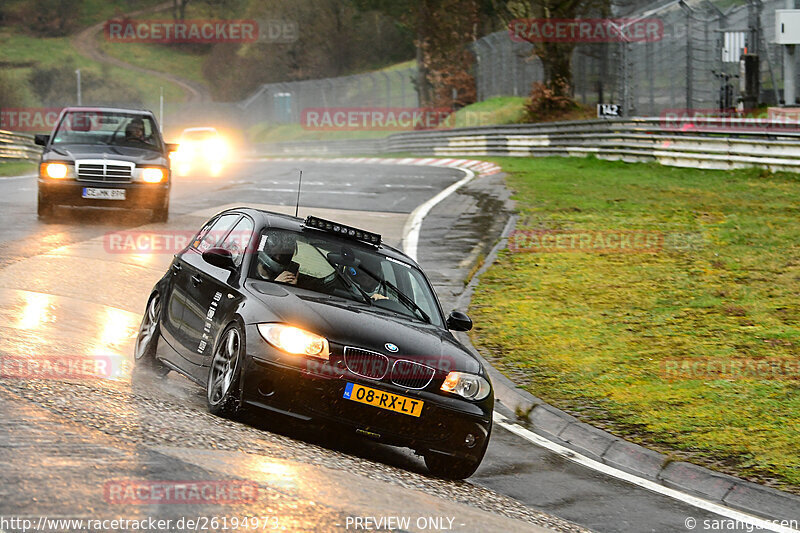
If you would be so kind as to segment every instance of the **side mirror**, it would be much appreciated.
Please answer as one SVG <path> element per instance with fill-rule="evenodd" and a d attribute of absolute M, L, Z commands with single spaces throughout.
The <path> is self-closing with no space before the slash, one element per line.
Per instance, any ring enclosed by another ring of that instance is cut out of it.
<path fill-rule="evenodd" d="M 178 151 L 179 147 L 179 143 L 165 143 L 165 146 L 168 153 L 170 153 Z"/>
<path fill-rule="evenodd" d="M 460 311 L 453 310 L 447 318 L 446 325 L 449 330 L 458 331 L 468 331 L 472 329 L 473 325 L 472 321 L 467 314 Z"/>
<path fill-rule="evenodd" d="M 229 250 L 222 248 L 211 248 L 202 253 L 203 260 L 212 265 L 227 270 L 235 270 L 236 266 L 233 260 L 231 252 Z"/>
<path fill-rule="evenodd" d="M 34 143 L 37 145 L 41 146 L 45 146 L 49 143 L 50 135 L 42 134 L 36 134 L 34 137 Z"/>

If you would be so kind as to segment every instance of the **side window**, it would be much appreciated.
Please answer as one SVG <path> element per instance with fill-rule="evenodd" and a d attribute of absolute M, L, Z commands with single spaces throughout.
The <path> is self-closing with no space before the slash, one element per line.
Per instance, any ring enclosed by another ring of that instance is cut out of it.
<path fill-rule="evenodd" d="M 220 217 L 206 230 L 204 234 L 198 235 L 198 239 L 194 241 L 193 246 L 201 252 L 201 253 L 211 248 L 217 247 L 222 240 L 240 217 L 242 215 L 236 214 L 227 214 Z"/>
<path fill-rule="evenodd" d="M 230 251 L 235 265 L 238 268 L 241 264 L 254 230 L 254 224 L 252 220 L 246 216 L 241 219 L 227 236 L 218 246 L 224 248 Z"/>
<path fill-rule="evenodd" d="M 410 275 L 409 280 L 413 295 L 413 299 L 428 316 L 434 316 L 434 311 L 432 307 L 432 303 L 427 296 L 427 291 L 423 290 L 420 285 L 420 281 L 414 275 Z"/>

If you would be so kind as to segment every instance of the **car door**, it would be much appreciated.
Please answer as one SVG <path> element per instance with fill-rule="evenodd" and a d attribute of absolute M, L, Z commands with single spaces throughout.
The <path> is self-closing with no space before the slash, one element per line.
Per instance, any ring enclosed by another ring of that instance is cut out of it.
<path fill-rule="evenodd" d="M 254 223 L 252 219 L 245 215 L 218 246 L 230 251 L 235 268 L 232 272 L 209 264 L 203 282 L 207 284 L 208 311 L 205 318 L 202 340 L 208 344 L 202 354 L 198 353 L 201 357 L 201 365 L 202 379 L 206 381 L 213 357 L 214 344 L 221 334 L 223 329 L 231 320 L 238 305 L 242 298 L 240 287 L 244 257 L 246 253 L 250 248 L 254 232 Z"/>
<path fill-rule="evenodd" d="M 166 307 L 161 326 L 161 335 L 176 352 L 180 353 L 180 340 L 183 316 L 186 304 L 188 279 L 182 254 L 176 254 L 170 268 L 170 276 L 165 293 L 167 298 L 163 301 Z"/>
<path fill-rule="evenodd" d="M 184 258 L 185 251 L 176 254 L 170 267 L 170 277 L 165 290 L 166 297 L 164 301 L 166 312 L 162 320 L 161 329 L 162 336 L 166 341 L 177 353 L 182 354 L 182 324 L 184 312 L 187 304 L 189 283 L 190 283 Z M 207 238 L 211 229 L 219 219 L 214 217 L 198 232 L 189 248 L 197 248 L 203 240 Z M 180 361 L 172 361 L 183 367 Z"/>
<path fill-rule="evenodd" d="M 194 348 L 189 357 L 193 364 L 200 367 L 198 377 L 204 380 L 211 360 L 214 342 L 222 327 L 226 324 L 232 304 L 237 301 L 238 290 L 232 286 L 232 281 L 238 278 L 239 272 L 249 240 L 253 233 L 254 223 L 249 217 L 243 216 L 227 234 L 215 245 L 230 251 L 236 268 L 234 272 L 208 264 L 199 252 L 187 257 L 191 278 L 192 290 L 186 318 L 183 322 L 184 334 L 190 346 Z"/>
<path fill-rule="evenodd" d="M 196 352 L 201 345 L 205 319 L 210 301 L 208 294 L 209 284 L 202 285 L 206 277 L 203 271 L 206 267 L 221 270 L 206 264 L 201 253 L 218 245 L 242 216 L 237 213 L 229 213 L 214 219 L 204 235 L 200 236 L 180 255 L 181 267 L 179 275 L 181 279 L 180 294 L 175 296 L 180 299 L 182 310 L 180 328 L 176 335 L 177 344 L 176 349 L 189 365 L 188 372 L 194 376 L 200 376 L 201 356 Z"/>

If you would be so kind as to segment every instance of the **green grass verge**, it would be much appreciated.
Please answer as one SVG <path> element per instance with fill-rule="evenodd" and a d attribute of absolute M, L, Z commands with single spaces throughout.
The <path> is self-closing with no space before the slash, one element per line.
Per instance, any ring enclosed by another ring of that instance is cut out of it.
<path fill-rule="evenodd" d="M 43 67 L 59 66 L 71 62 L 78 68 L 100 75 L 109 76 L 117 81 L 134 88 L 140 94 L 144 106 L 157 110 L 159 100 L 160 88 L 163 87 L 165 98 L 168 102 L 183 101 L 185 96 L 183 90 L 178 86 L 164 80 L 142 75 L 135 71 L 114 67 L 108 67 L 101 63 L 84 58 L 72 46 L 69 38 L 41 38 L 15 33 L 5 29 L 0 34 L 0 60 L 24 63 L 28 62 Z M 13 76 L 26 80 L 33 68 L 28 67 L 9 69 Z M 28 98 L 27 105 L 41 105 L 31 93 Z"/>
<path fill-rule="evenodd" d="M 180 45 L 167 45 L 147 43 L 119 43 L 109 42 L 101 34 L 97 39 L 101 50 L 110 56 L 139 67 L 175 75 L 188 80 L 204 84 L 206 83 L 202 73 L 202 65 L 206 55 L 190 52 L 187 48 Z"/>
<path fill-rule="evenodd" d="M 800 177 L 794 174 L 771 174 L 761 170 L 709 171 L 583 159 L 541 158 L 533 159 L 499 158 L 521 211 L 518 229 L 613 231 L 641 230 L 690 236 L 654 253 L 514 253 L 502 250 L 496 263 L 483 275 L 472 302 L 471 313 L 476 325 L 472 338 L 502 371 L 535 395 L 591 423 L 664 452 L 741 476 L 800 493 L 800 303 Z M 766 370 L 743 376 L 730 372 L 717 373 L 705 363 L 708 374 L 670 371 L 674 364 L 697 363 L 704 359 L 752 361 L 777 358 L 785 366 L 775 375 Z"/>
<path fill-rule="evenodd" d="M 6 161 L 0 160 L 0 176 L 15 176 L 36 173 L 37 164 L 33 162 L 23 161 Z"/>
<path fill-rule="evenodd" d="M 460 109 L 449 118 L 448 127 L 470 127 L 519 123 L 524 119 L 526 97 L 511 97 L 496 97 L 469 105 Z"/>

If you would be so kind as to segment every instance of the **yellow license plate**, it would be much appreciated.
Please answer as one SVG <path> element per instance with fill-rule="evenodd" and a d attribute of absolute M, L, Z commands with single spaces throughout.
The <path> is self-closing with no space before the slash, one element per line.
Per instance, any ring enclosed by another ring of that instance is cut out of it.
<path fill-rule="evenodd" d="M 421 413 L 424 402 L 378 390 L 352 383 L 347 383 L 345 389 L 343 397 L 350 400 L 412 416 L 419 417 Z"/>

